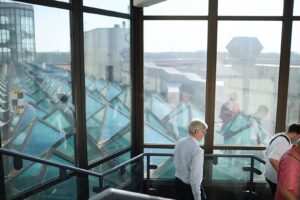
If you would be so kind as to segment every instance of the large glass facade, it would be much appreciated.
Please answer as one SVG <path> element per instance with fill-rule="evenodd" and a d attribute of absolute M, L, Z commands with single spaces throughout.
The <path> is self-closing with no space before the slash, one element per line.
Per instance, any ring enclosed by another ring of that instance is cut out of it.
<path fill-rule="evenodd" d="M 206 63 L 207 31 L 207 21 L 145 21 L 144 30 L 145 30 L 144 75 L 144 143 L 159 144 L 173 144 L 179 139 L 186 136 L 187 132 L 187 125 L 192 118 L 196 118 L 205 119 L 205 103 L 206 81 Z"/>
<path fill-rule="evenodd" d="M 0 138 L 1 148 L 73 167 L 80 167 L 94 172 L 103 173 L 117 166 L 140 153 L 172 153 L 175 142 L 188 134 L 187 125 L 192 118 L 204 119 L 209 125 L 207 136 L 199 143 L 206 153 L 220 154 L 218 159 L 208 156 L 205 162 L 205 173 L 204 183 L 217 184 L 243 183 L 238 187 L 248 188 L 251 161 L 247 158 L 236 158 L 241 154 L 252 154 L 261 159 L 255 159 L 254 166 L 259 171 L 263 171 L 264 150 L 271 136 L 285 128 L 292 123 L 300 121 L 299 83 L 300 67 L 299 48 L 299 1 L 267 0 L 240 1 L 226 0 L 167 0 L 142 8 L 135 8 L 133 0 L 108 0 L 104 1 L 86 0 L 48 0 L 44 1 L 2 0 L 0 6 Z M 1 154 L 0 165 L 0 200 L 5 194 L 5 199 L 86 199 L 98 194 L 101 180 L 96 175 L 80 175 L 38 162 L 17 159 L 10 155 Z M 147 171 L 146 158 L 140 158 L 142 162 L 117 169 L 104 177 L 104 186 L 133 189 L 132 184 L 143 189 L 143 177 L 147 179 L 149 171 L 152 180 L 170 180 L 174 178 L 172 154 L 168 156 L 160 155 L 151 157 L 152 169 Z M 288 3 L 294 3 L 293 18 L 283 12 L 284 8 L 290 9 Z M 264 183 L 263 175 L 254 175 L 255 183 Z M 287 84 L 284 69 L 289 69 L 289 75 Z M 291 38 L 290 59 L 288 47 Z M 276 115 L 286 112 L 286 117 Z"/>
<path fill-rule="evenodd" d="M 292 123 L 296 123 L 300 121 L 300 103 L 299 99 L 300 93 L 299 87 L 300 67 L 300 50 L 299 45 L 300 41 L 298 36 L 300 33 L 300 22 L 296 20 L 293 24 L 292 42 L 291 47 L 290 67 L 289 76 L 288 92 L 287 107 L 287 111 L 286 126 L 288 126 Z"/>
<path fill-rule="evenodd" d="M 1 135 L 2 147 L 15 151 L 73 166 L 75 165 L 74 150 L 74 120 L 71 85 L 71 76 L 69 11 L 59 9 L 7 1 L 0 2 L 1 30 L 0 64 L 1 76 L 0 84 L 1 128 Z M 48 180 L 48 173 L 51 169 L 40 164 L 24 161 L 21 170 L 15 170 L 13 163 L 15 161 L 10 157 L 4 157 L 4 173 L 6 185 L 6 196 L 10 197 L 43 182 Z M 58 177 L 59 173 L 53 173 L 52 178 Z M 29 180 L 24 183 L 24 179 Z"/>
<path fill-rule="evenodd" d="M 0 62 L 8 62 L 14 60 L 20 62 L 35 62 L 35 43 L 34 20 L 34 14 L 33 9 L 31 5 L 20 4 L 16 3 L 13 4 L 12 1 L 7 1 L 5 2 L 1 2 L 0 15 L 0 22 L 1 26 L 0 33 L 0 41 L 1 45 L 0 50 Z"/>
<path fill-rule="evenodd" d="M 131 125 L 130 121 L 131 115 L 131 93 L 130 70 L 130 24 L 128 20 L 118 18 L 84 13 L 84 37 L 85 69 L 86 105 L 86 120 L 87 132 L 90 143 L 93 148 L 88 147 L 88 158 L 89 162 L 112 154 L 131 145 L 130 133 L 131 129 Z"/>
<path fill-rule="evenodd" d="M 279 70 L 281 22 L 267 22 L 257 21 L 253 22 L 245 21 L 223 21 L 218 23 L 218 46 L 217 69 L 217 82 L 216 91 L 215 114 L 215 126 L 214 143 L 218 145 L 235 145 L 242 146 L 244 145 L 265 146 L 275 131 L 275 120 L 277 105 L 277 98 Z"/>

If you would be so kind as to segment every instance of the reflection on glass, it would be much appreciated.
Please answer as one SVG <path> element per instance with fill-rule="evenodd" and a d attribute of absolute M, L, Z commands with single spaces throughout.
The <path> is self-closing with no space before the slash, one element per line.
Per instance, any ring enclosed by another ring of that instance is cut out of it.
<path fill-rule="evenodd" d="M 300 92 L 299 88 L 300 68 L 300 50 L 299 45 L 300 41 L 298 36 L 300 33 L 300 22 L 296 20 L 293 24 L 292 41 L 291 49 L 290 66 L 289 78 L 289 82 L 288 86 L 289 86 L 288 92 L 287 109 L 286 127 L 293 123 L 296 123 L 300 121 L 300 103 L 299 98 Z"/>
<path fill-rule="evenodd" d="M 214 144 L 236 145 L 240 146 L 247 145 L 260 145 L 265 146 L 274 132 L 277 101 L 278 75 L 279 67 L 281 32 L 281 22 L 219 22 L 217 65 L 217 77 L 216 88 L 215 127 Z"/>
<path fill-rule="evenodd" d="M 231 157 L 219 157 L 218 160 L 217 164 L 213 164 L 212 179 L 215 180 L 227 180 L 234 181 L 232 180 L 239 181 L 249 181 L 250 179 L 250 172 L 243 169 L 245 167 L 251 167 L 251 158 Z M 215 150 L 214 149 L 213 154 L 220 154 L 243 155 L 245 154 L 249 155 L 253 155 L 257 157 L 258 159 L 254 159 L 254 168 L 260 171 L 262 173 L 260 174 L 254 174 L 254 181 L 265 181 L 265 178 L 263 174 L 265 166 L 259 159 L 260 159 L 264 160 L 264 153 L 263 151 L 245 150 Z"/>
<path fill-rule="evenodd" d="M 99 8 L 101 9 L 115 11 L 125 13 L 130 13 L 130 0 L 107 0 L 103 1 L 87 0 L 83 0 L 84 7 L 85 6 Z"/>
<path fill-rule="evenodd" d="M 73 108 L 71 96 L 70 47 L 69 10 L 64 10 L 44 7 L 10 1 L 0 1 L 0 101 L 0 123 L 2 146 L 11 150 L 46 159 L 51 159 L 55 156 L 57 162 L 74 165 L 74 142 L 67 142 L 68 138 L 74 139 L 73 124 Z M 21 192 L 43 182 L 45 173 L 44 167 L 39 164 L 34 164 L 28 161 L 24 162 L 23 170 L 15 171 L 12 165 L 12 159 L 7 159 L 4 161 L 5 171 L 5 177 L 7 197 L 13 195 L 17 195 Z M 47 175 L 48 179 L 56 177 L 59 175 L 56 171 Z M 28 184 L 23 180 L 29 180 Z"/>
<path fill-rule="evenodd" d="M 129 164 L 122 167 L 104 176 L 104 180 L 103 183 L 104 187 L 121 188 L 134 184 L 136 184 L 133 182 L 137 180 L 133 177 L 136 175 L 138 169 L 142 167 L 142 162 L 134 162 L 136 163 Z M 130 159 L 130 153 L 126 153 L 124 154 L 106 162 L 96 167 L 92 168 L 92 171 L 99 173 L 102 173 L 109 170 L 122 163 Z M 89 176 L 89 180 L 90 196 L 91 197 L 97 194 L 96 192 L 99 187 L 99 177 Z M 131 174 L 133 170 L 136 174 Z M 132 181 L 133 178 L 134 181 Z M 134 187 L 131 188 L 134 189 Z"/>
<path fill-rule="evenodd" d="M 66 180 L 61 183 L 56 185 L 37 194 L 33 196 L 33 198 L 40 199 L 64 199 L 68 200 L 77 199 L 77 196 L 76 177 L 72 177 L 72 178 Z"/>
<path fill-rule="evenodd" d="M 157 167 L 157 169 L 152 169 L 150 175 L 150 179 L 174 179 L 175 177 L 175 170 L 173 160 L 173 156 L 150 156 L 150 165 L 156 165 Z M 155 149 L 145 148 L 144 151 L 146 153 L 168 153 L 173 154 L 174 150 L 175 149 Z M 144 160 L 144 178 L 147 178 L 147 158 L 145 155 Z"/>
<path fill-rule="evenodd" d="M 163 1 L 159 3 L 144 8 L 144 14 L 147 15 L 208 15 L 208 0 L 184 0 L 186 1 L 178 0 L 169 0 L 167 1 Z"/>
<path fill-rule="evenodd" d="M 234 16 L 238 15 L 245 16 L 279 16 L 283 15 L 283 5 L 284 1 L 282 0 L 238 0 L 240 1 L 232 0 L 220 0 L 222 1 L 218 1 L 218 15 L 225 15 Z"/>
<path fill-rule="evenodd" d="M 206 74 L 206 56 L 207 34 L 207 21 L 146 21 L 144 26 L 145 32 L 144 47 L 145 45 L 144 60 L 145 58 L 144 67 L 144 143 L 173 144 L 179 139 L 188 135 L 187 127 L 192 118 L 199 118 L 204 120 L 205 106 Z"/>
<path fill-rule="evenodd" d="M 130 98 L 131 94 L 130 71 L 130 32 L 129 21 L 125 19 L 114 18 L 90 14 L 84 14 L 84 40 L 85 66 L 86 106 L 87 132 L 91 141 L 89 148 L 94 150 L 88 152 L 89 161 L 106 156 L 131 145 L 130 134 L 131 127 L 130 116 Z"/>

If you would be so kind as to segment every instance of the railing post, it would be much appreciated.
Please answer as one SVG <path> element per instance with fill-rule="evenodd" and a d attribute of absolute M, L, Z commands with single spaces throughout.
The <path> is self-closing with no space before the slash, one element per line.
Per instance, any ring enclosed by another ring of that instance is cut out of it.
<path fill-rule="evenodd" d="M 99 186 L 100 192 L 103 191 L 104 187 L 104 177 L 101 175 L 99 178 Z"/>
<path fill-rule="evenodd" d="M 5 179 L 4 172 L 4 166 L 2 154 L 3 155 L 0 151 L 0 200 L 4 200 L 6 199 L 5 186 L 5 182 L 4 177 Z M 1 138 L 0 141 L 1 143 Z"/>
<path fill-rule="evenodd" d="M 253 191 L 254 185 L 253 186 L 254 182 L 253 184 L 254 178 L 254 159 L 252 155 L 251 157 L 251 163 L 250 178 L 250 183 L 249 187 L 251 187 L 249 189 L 251 197 L 252 200 Z"/>
<path fill-rule="evenodd" d="M 4 168 L 3 155 L 1 151 L 0 154 L 0 200 L 5 200 L 6 198 L 5 185 L 5 181 Z M 2 148 L 2 138 L 1 138 L 3 133 L 0 130 L 0 148 Z"/>
<path fill-rule="evenodd" d="M 150 182 L 150 166 L 149 168 L 150 162 L 150 156 L 151 155 L 147 154 L 147 160 L 146 165 L 147 173 L 146 186 L 146 190 L 147 194 L 149 194 Z"/>
<path fill-rule="evenodd" d="M 4 174 L 3 159 L 2 155 L 4 154 L 0 153 L 0 200 L 4 200 L 6 199 L 5 195 L 6 197 L 5 192 L 5 185 L 4 176 L 5 178 Z"/>

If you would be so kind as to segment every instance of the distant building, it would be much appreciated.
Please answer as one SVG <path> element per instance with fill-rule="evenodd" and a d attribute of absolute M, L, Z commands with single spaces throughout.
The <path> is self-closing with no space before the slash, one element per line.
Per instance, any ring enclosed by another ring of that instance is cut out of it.
<path fill-rule="evenodd" d="M 129 52 L 127 52 L 130 46 L 129 32 L 129 28 L 116 24 L 113 28 L 99 28 L 84 32 L 85 65 L 85 71 L 87 75 L 92 75 L 98 79 L 103 78 L 110 82 L 122 82 L 123 77 L 122 76 L 122 71 L 126 70 L 129 71 Z"/>
<path fill-rule="evenodd" d="M 35 61 L 35 42 L 34 13 L 33 6 L 25 4 L 10 2 L 0 2 L 0 64 L 6 63 L 11 61 L 20 62 L 31 62 Z"/>

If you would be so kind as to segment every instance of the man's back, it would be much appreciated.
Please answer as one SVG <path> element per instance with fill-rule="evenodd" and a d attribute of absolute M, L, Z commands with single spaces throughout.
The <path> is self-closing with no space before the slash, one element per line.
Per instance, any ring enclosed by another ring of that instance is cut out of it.
<path fill-rule="evenodd" d="M 277 183 L 277 173 L 270 161 L 270 159 L 278 160 L 279 161 L 280 159 L 286 151 L 290 149 L 291 145 L 289 140 L 285 133 L 278 133 L 272 137 L 270 142 L 266 150 L 265 156 L 266 158 L 265 177 L 269 180 L 274 183 Z"/>
<path fill-rule="evenodd" d="M 203 151 L 199 146 L 199 145 L 196 140 L 195 141 L 192 137 L 188 136 L 180 140 L 176 143 L 174 155 L 175 176 L 179 178 L 184 182 L 190 185 L 189 180 L 189 176 L 192 159 L 197 156 L 203 156 Z"/>

